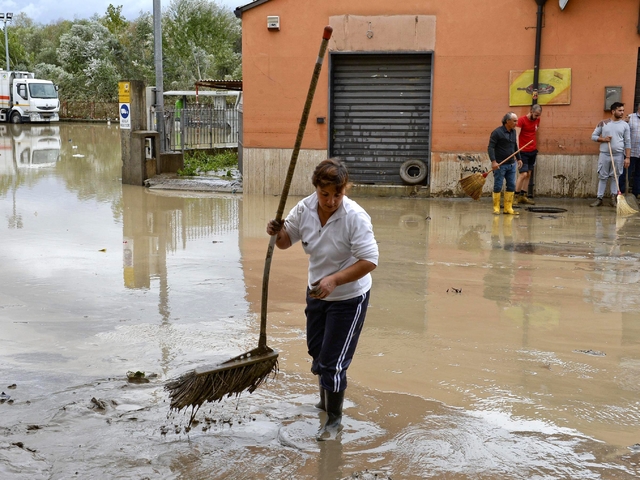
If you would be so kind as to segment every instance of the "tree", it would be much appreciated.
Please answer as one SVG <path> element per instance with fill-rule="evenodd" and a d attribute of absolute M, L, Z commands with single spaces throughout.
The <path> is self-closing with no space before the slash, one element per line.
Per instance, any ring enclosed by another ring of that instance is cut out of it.
<path fill-rule="evenodd" d="M 165 13 L 163 28 L 163 44 L 165 83 L 174 88 L 192 88 L 195 80 L 228 78 L 239 73 L 241 58 L 238 49 L 241 33 L 240 24 L 231 11 L 206 0 L 173 0 Z"/>
<path fill-rule="evenodd" d="M 153 22 L 151 14 L 143 13 L 134 21 L 128 23 L 126 28 L 118 35 L 119 53 L 116 58 L 119 71 L 122 79 L 132 79 L 143 80 L 148 85 L 155 84 Z"/>
<path fill-rule="evenodd" d="M 122 16 L 122 5 L 115 7 L 110 3 L 106 12 L 101 22 L 114 36 L 118 36 L 128 27 L 128 23 L 124 16 Z"/>
<path fill-rule="evenodd" d="M 36 64 L 44 63 L 58 65 L 57 51 L 60 41 L 60 37 L 71 29 L 72 22 L 66 20 L 46 25 L 35 24 L 25 13 L 19 13 L 14 17 L 12 26 L 8 30 L 10 37 L 9 45 L 12 62 L 12 68 L 26 70 L 31 71 Z M 20 48 L 25 53 L 20 55 Z"/>
<path fill-rule="evenodd" d="M 57 51 L 61 66 L 68 74 L 72 75 L 72 91 L 65 92 L 65 98 L 95 99 L 97 92 L 99 98 L 108 101 L 116 101 L 117 94 L 118 71 L 114 61 L 114 55 L 118 46 L 116 40 L 106 27 L 95 21 L 75 23 L 69 32 L 63 35 L 60 40 L 60 46 Z"/>

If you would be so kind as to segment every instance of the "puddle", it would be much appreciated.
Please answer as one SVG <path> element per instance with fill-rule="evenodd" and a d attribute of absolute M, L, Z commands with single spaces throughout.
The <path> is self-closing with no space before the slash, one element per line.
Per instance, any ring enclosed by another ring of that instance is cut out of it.
<path fill-rule="evenodd" d="M 615 209 L 590 209 L 587 200 L 536 199 L 536 204 L 568 210 L 554 219 L 522 209 L 519 218 L 491 215 L 490 200 L 357 198 L 372 216 L 381 256 L 365 326 L 349 377 L 341 442 L 314 442 L 323 414 L 315 409 L 317 389 L 305 348 L 303 308 L 307 260 L 300 248 L 275 252 L 270 273 L 268 344 L 279 351 L 280 374 L 253 393 L 203 406 L 189 430 L 188 415 L 169 412 L 165 382 L 195 367 L 232 357 L 257 346 L 262 274 L 268 239 L 263 229 L 277 208 L 278 197 L 159 190 L 120 185 L 119 130 L 114 126 L 62 123 L 47 144 L 60 144 L 55 162 L 34 168 L 18 158 L 2 157 L 0 184 L 0 259 L 4 271 L 0 279 L 0 391 L 11 399 L 0 404 L 0 477 L 21 479 L 104 478 L 344 479 L 351 478 L 519 478 L 632 479 L 640 474 L 639 442 L 640 304 L 636 294 L 640 277 L 640 218 L 616 218 Z M 148 382 L 130 382 L 141 371 Z M 10 130 L 2 138 L 11 145 Z"/>

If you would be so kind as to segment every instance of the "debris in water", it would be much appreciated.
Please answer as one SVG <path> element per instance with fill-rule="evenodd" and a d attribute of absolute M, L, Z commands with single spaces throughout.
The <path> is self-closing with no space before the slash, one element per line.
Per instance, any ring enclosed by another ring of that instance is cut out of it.
<path fill-rule="evenodd" d="M 582 350 L 583 349 L 579 349 L 572 351 L 575 353 L 581 353 L 594 356 L 605 356 L 607 355 L 603 352 L 590 349 Z"/>
<path fill-rule="evenodd" d="M 94 397 L 92 397 L 91 402 L 92 405 L 89 407 L 96 410 L 106 410 L 108 406 L 107 402 L 101 399 L 97 399 Z"/>
<path fill-rule="evenodd" d="M 131 383 L 135 383 L 140 384 L 144 383 L 148 383 L 151 381 L 145 376 L 145 372 L 137 371 L 136 372 L 128 371 L 127 374 L 128 382 Z"/>
<path fill-rule="evenodd" d="M 367 469 L 360 472 L 355 472 L 350 476 L 345 478 L 344 480 L 350 479 L 367 480 L 390 480 L 393 478 L 385 472 L 381 471 L 370 471 Z"/>

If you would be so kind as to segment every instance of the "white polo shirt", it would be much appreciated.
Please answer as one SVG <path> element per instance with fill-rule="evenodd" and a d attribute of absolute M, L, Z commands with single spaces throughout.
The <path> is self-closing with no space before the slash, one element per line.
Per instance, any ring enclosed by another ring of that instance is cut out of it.
<path fill-rule="evenodd" d="M 378 265 L 378 248 L 374 235 L 370 217 L 362 207 L 344 195 L 340 207 L 329 219 L 323 228 L 317 212 L 318 200 L 316 192 L 300 201 L 290 212 L 285 221 L 285 227 L 292 244 L 300 240 L 305 253 L 309 255 L 308 287 L 325 277 L 350 266 L 360 260 L 366 260 Z M 371 274 L 367 274 L 360 279 L 337 287 L 325 300 L 335 301 L 349 299 L 363 294 L 370 290 L 372 282 Z"/>

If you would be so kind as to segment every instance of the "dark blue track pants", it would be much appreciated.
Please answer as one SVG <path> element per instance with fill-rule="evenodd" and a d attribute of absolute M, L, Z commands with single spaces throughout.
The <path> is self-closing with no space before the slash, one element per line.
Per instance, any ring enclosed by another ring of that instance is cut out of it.
<path fill-rule="evenodd" d="M 308 353 L 313 358 L 311 372 L 320 376 L 320 383 L 324 389 L 333 392 L 340 392 L 345 390 L 347 386 L 346 372 L 353 358 L 365 318 L 369 300 L 370 292 L 350 299 L 339 301 L 326 301 L 310 297 L 307 290 L 307 306 L 305 310 L 307 321 L 307 339 Z"/>

